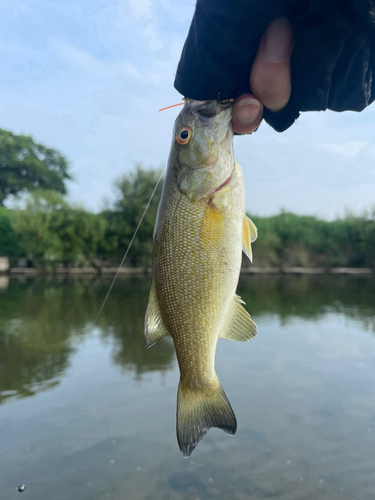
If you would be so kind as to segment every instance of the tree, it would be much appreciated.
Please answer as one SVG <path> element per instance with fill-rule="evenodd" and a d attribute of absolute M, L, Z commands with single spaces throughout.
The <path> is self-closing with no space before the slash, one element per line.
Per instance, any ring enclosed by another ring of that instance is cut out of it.
<path fill-rule="evenodd" d="M 118 198 L 114 205 L 114 210 L 107 210 L 102 213 L 108 223 L 105 239 L 100 245 L 100 252 L 103 256 L 119 262 L 127 249 L 160 175 L 160 170 L 154 169 L 145 169 L 137 164 L 135 171 L 125 175 L 117 181 L 115 185 L 118 193 Z M 126 265 L 139 266 L 149 266 L 151 261 L 152 239 L 157 210 L 161 195 L 162 187 L 162 182 L 160 182 L 147 210 L 147 211 L 129 252 Z"/>
<path fill-rule="evenodd" d="M 66 193 L 65 181 L 72 178 L 68 173 L 68 164 L 64 157 L 57 151 L 34 142 L 31 137 L 22 135 L 16 135 L 8 131 L 0 129 L 0 206 L 3 206 L 5 199 L 11 195 L 18 195 L 25 192 L 31 192 L 38 188 L 40 189 L 53 190 L 62 194 Z"/>
<path fill-rule="evenodd" d="M 13 227 L 13 223 L 16 217 L 16 212 L 2 207 L 0 207 L 0 256 L 19 257 L 25 254 L 25 252 L 21 244 L 21 238 L 19 234 L 15 231 Z"/>
<path fill-rule="evenodd" d="M 28 196 L 26 200 L 26 209 L 17 211 L 13 227 L 16 233 L 20 235 L 21 243 L 27 251 L 27 257 L 35 264 L 47 267 L 52 267 L 58 263 L 69 264 L 83 264 L 89 262 L 97 253 L 99 241 L 104 237 L 106 226 L 104 218 L 97 214 L 91 214 L 80 208 L 71 207 L 57 192 L 39 190 Z"/>

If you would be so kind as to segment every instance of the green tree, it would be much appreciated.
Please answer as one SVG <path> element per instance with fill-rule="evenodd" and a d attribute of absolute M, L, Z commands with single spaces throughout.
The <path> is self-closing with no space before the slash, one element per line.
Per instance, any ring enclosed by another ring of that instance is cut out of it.
<path fill-rule="evenodd" d="M 34 191 L 37 188 L 56 191 L 65 195 L 66 191 L 65 181 L 71 178 L 67 171 L 68 167 L 67 162 L 63 156 L 57 151 L 34 142 L 31 137 L 22 135 L 16 135 L 6 130 L 0 129 L 0 206 L 3 206 L 5 199 L 11 195 L 17 196 L 22 193 Z"/>
<path fill-rule="evenodd" d="M 20 236 L 14 229 L 12 225 L 16 217 L 16 211 L 10 210 L 0 207 L 0 256 L 17 257 L 24 255 L 24 251 L 21 244 L 20 240 L 21 240 Z"/>
<path fill-rule="evenodd" d="M 108 224 L 105 239 L 100 245 L 100 253 L 106 257 L 119 262 L 128 247 L 160 175 L 160 170 L 152 169 L 145 169 L 137 164 L 135 171 L 125 175 L 116 182 L 115 186 L 117 190 L 118 196 L 113 209 L 104 211 L 102 215 L 106 218 Z M 158 205 L 161 197 L 162 183 L 160 183 L 151 201 L 147 211 L 129 252 L 127 263 L 133 266 L 149 266 L 152 248 L 152 237 Z"/>
<path fill-rule="evenodd" d="M 25 209 L 17 211 L 16 218 L 13 224 L 15 231 L 20 235 L 23 246 L 27 251 L 28 258 L 35 264 L 50 267 L 58 263 L 69 264 L 84 264 L 97 255 L 99 241 L 104 237 L 107 222 L 100 215 L 88 213 L 81 208 L 72 207 L 56 192 L 39 190 L 30 195 L 27 199 Z"/>
<path fill-rule="evenodd" d="M 375 267 L 375 211 L 358 217 L 348 213 L 345 218 L 332 221 L 321 220 L 313 216 L 301 216 L 283 211 L 278 215 L 270 217 L 252 217 L 258 228 L 259 238 L 254 244 L 254 265 L 269 266 L 334 267 L 341 266 L 348 267 Z"/>

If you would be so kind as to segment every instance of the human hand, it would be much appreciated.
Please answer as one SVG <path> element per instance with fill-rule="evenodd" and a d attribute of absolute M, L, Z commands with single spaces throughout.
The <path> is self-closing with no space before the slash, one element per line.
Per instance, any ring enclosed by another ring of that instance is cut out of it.
<path fill-rule="evenodd" d="M 248 134 L 257 129 L 263 119 L 263 106 L 272 111 L 280 111 L 289 101 L 291 90 L 291 78 L 290 61 L 293 45 L 293 34 L 291 25 L 287 19 L 283 18 L 271 21 L 262 37 L 250 74 L 250 84 L 253 94 L 241 94 L 234 103 L 232 123 L 233 131 L 239 134 Z"/>

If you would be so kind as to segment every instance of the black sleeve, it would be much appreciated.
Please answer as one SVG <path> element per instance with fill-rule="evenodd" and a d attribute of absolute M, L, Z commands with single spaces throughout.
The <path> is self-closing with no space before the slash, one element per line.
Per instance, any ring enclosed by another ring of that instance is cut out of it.
<path fill-rule="evenodd" d="M 292 72 L 292 94 L 288 104 L 281 112 L 273 113 L 266 109 L 264 115 L 267 122 L 277 131 L 283 131 L 292 125 L 302 111 L 317 111 L 329 109 L 336 111 L 352 110 L 361 111 L 375 99 L 375 75 L 373 81 L 372 72 L 375 67 L 375 0 L 198 0 L 188 36 L 183 49 L 174 84 L 176 88 L 183 96 L 199 100 L 217 99 L 222 101 L 235 98 L 242 93 L 251 91 L 249 83 L 250 69 L 256 54 L 260 39 L 270 21 L 279 17 L 287 17 L 293 26 L 294 34 L 294 48 L 291 62 Z"/>

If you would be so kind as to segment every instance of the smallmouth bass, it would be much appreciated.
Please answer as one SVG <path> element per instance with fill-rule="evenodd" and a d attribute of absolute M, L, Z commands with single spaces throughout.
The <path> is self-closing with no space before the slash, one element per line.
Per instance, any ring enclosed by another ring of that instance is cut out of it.
<path fill-rule="evenodd" d="M 215 354 L 218 338 L 245 341 L 251 340 L 257 333 L 257 326 L 242 306 L 243 302 L 235 293 L 241 268 L 242 249 L 252 261 L 251 243 L 258 237 L 256 227 L 245 214 L 245 199 L 242 172 L 233 155 L 233 134 L 231 126 L 232 105 L 222 105 L 215 101 L 200 101 L 188 100 L 176 119 L 168 165 L 154 231 L 152 261 L 152 283 L 144 330 L 146 346 L 150 347 L 162 337 L 170 335 L 173 339 L 181 375 L 179 384 L 177 402 L 177 438 L 181 452 L 187 458 L 211 427 L 218 427 L 230 434 L 235 434 L 237 425 L 234 413 L 215 372 Z"/>

